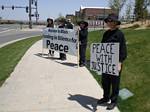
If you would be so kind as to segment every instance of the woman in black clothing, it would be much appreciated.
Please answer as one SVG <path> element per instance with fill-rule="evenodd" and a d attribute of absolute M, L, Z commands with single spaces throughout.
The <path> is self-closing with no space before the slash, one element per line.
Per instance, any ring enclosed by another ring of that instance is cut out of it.
<path fill-rule="evenodd" d="M 47 27 L 54 28 L 54 24 L 53 19 L 49 18 L 47 20 Z M 54 56 L 54 51 L 50 50 L 49 49 L 49 54 L 52 56 Z"/>
<path fill-rule="evenodd" d="M 80 27 L 79 32 L 79 55 L 80 57 L 79 62 L 79 66 L 82 67 L 86 65 L 86 50 L 88 38 L 88 23 L 84 21 L 82 21 L 78 23 Z"/>
<path fill-rule="evenodd" d="M 121 23 L 118 19 L 118 17 L 114 14 L 109 14 L 111 15 L 107 15 L 109 16 L 104 20 L 105 22 L 109 28 L 109 30 L 107 30 L 104 34 L 101 42 L 104 43 L 119 43 L 119 62 L 118 66 L 119 76 L 115 76 L 110 74 L 102 73 L 102 85 L 104 93 L 103 94 L 103 98 L 99 100 L 98 100 L 97 104 L 100 105 L 106 105 L 109 101 L 110 99 L 111 101 L 111 103 L 107 105 L 107 110 L 110 110 L 114 108 L 117 104 L 117 100 L 119 92 L 120 79 L 122 67 L 123 62 L 126 58 L 127 57 L 127 53 L 126 44 L 123 32 L 121 30 L 120 31 L 118 27 Z M 112 91 L 111 89 L 112 87 Z"/>
<path fill-rule="evenodd" d="M 59 20 L 59 24 L 58 28 L 65 28 L 66 19 L 65 21 L 65 19 L 61 19 Z M 60 55 L 59 59 L 63 61 L 67 60 L 66 59 L 66 54 L 64 53 L 60 53 Z"/>

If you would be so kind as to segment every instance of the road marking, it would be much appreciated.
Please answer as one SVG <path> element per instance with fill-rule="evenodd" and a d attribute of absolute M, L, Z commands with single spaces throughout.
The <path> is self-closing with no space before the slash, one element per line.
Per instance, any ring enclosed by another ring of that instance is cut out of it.
<path fill-rule="evenodd" d="M 29 38 L 39 36 L 41 35 L 33 35 L 35 36 L 24 37 L 20 39 L 18 39 L 8 42 L 1 44 L 0 43 L 0 48 L 1 48 L 9 44 L 11 44 L 15 42 Z"/>
<path fill-rule="evenodd" d="M 9 30 L 1 31 L 0 33 L 3 33 L 8 32 L 16 29 L 11 29 Z"/>

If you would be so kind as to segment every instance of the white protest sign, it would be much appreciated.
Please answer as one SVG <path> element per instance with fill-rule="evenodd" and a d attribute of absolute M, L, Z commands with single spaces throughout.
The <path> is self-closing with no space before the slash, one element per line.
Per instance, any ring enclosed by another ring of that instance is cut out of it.
<path fill-rule="evenodd" d="M 65 53 L 77 56 L 77 52 L 78 48 L 77 46 L 78 40 L 78 36 L 77 31 L 76 31 L 72 29 L 56 28 L 47 28 L 43 30 L 43 48 L 45 48 L 49 49 L 63 53 Z"/>
<path fill-rule="evenodd" d="M 90 65 L 90 69 L 101 73 L 105 73 L 107 74 L 114 75 L 118 76 L 119 74 L 118 68 L 119 58 L 119 43 L 93 43 L 91 46 L 91 52 Z"/>

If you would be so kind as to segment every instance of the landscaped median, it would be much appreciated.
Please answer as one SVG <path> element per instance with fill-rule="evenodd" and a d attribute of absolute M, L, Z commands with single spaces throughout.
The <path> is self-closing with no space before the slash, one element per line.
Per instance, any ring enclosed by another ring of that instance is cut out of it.
<path fill-rule="evenodd" d="M 150 66 L 150 29 L 140 30 L 134 30 L 130 28 L 130 29 L 123 30 L 124 33 L 126 38 L 128 50 L 128 56 L 126 61 L 125 61 L 121 78 L 121 88 L 126 88 L 130 90 L 130 91 L 134 93 L 134 96 L 126 100 L 123 100 L 119 99 L 119 103 L 118 106 L 121 112 L 149 112 L 150 110 Z M 101 41 L 102 36 L 103 32 L 101 31 L 94 31 L 89 33 L 89 39 L 88 37 L 89 42 L 89 46 L 92 43 L 97 43 Z M 91 71 L 91 72 L 98 82 L 100 85 L 101 83 L 101 76 L 98 76 L 95 72 Z M 87 60 L 91 59 L 90 58 L 90 49 L 88 46 L 87 53 Z"/>
<path fill-rule="evenodd" d="M 13 71 L 15 67 L 25 53 L 35 42 L 41 39 L 41 36 L 36 36 L 38 37 L 32 37 L 27 39 L 21 40 L 11 44 L 5 46 L 1 48 L 0 49 L 0 87 L 4 82 L 10 75 Z"/>

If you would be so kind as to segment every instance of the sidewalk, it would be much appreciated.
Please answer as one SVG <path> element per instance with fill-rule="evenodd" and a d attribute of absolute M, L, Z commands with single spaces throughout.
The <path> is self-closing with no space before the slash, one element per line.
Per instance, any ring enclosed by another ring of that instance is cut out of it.
<path fill-rule="evenodd" d="M 41 57 L 42 45 L 42 41 L 39 41 L 29 49 L 21 60 L 16 67 L 14 71 L 11 75 L 6 81 L 0 89 L 0 112 L 107 112 L 106 107 L 96 106 L 97 99 L 102 98 L 102 90 L 96 81 L 87 69 L 84 67 L 77 68 L 76 63 L 76 57 L 67 55 L 67 61 L 61 61 L 54 58 L 46 57 L 48 56 Z M 118 112 L 120 111 L 116 108 L 110 112 Z M 55 57 L 58 57 L 58 53 L 57 53 Z M 97 108 L 97 110 L 94 109 Z M 46 53 L 47 49 L 45 52 Z"/>

